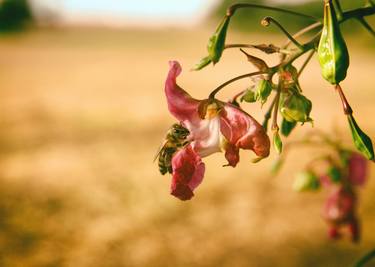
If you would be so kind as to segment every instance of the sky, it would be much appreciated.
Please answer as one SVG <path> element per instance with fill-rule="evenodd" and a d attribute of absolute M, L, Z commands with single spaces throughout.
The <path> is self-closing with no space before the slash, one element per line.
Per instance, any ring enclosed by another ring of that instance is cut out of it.
<path fill-rule="evenodd" d="M 67 23 L 88 23 L 130 25 L 157 26 L 165 26 L 166 24 L 175 25 L 191 25 L 199 22 L 217 2 L 217 0 L 52 0 L 31 0 L 35 11 L 38 15 L 42 10 L 48 10 L 59 15 L 60 21 Z"/>

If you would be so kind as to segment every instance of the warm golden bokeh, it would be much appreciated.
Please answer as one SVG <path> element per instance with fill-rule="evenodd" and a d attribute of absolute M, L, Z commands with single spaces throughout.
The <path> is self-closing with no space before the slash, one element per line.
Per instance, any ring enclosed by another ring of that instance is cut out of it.
<path fill-rule="evenodd" d="M 167 109 L 163 90 L 169 59 L 179 59 L 184 69 L 178 83 L 198 98 L 205 98 L 212 88 L 232 77 L 253 70 L 237 50 L 228 51 L 215 68 L 209 67 L 199 72 L 188 71 L 204 55 L 206 41 L 212 31 L 198 26 L 199 30 L 120 31 L 101 29 L 66 29 L 38 30 L 0 37 L 0 110 L 1 114 L 0 149 L 0 267 L 36 266 L 103 267 L 132 266 L 136 267 L 233 266 L 286 266 L 291 267 L 318 266 L 346 267 L 374 245 L 374 213 L 375 169 L 361 195 L 360 215 L 363 219 L 363 241 L 355 246 L 347 240 L 336 243 L 327 240 L 325 224 L 319 215 L 325 192 L 298 194 L 290 190 L 294 174 L 315 150 L 301 149 L 290 155 L 289 161 L 278 177 L 272 177 L 268 171 L 274 156 L 255 165 L 249 162 L 254 155 L 248 152 L 241 154 L 242 160 L 237 169 L 219 167 L 225 162 L 222 153 L 205 159 L 207 170 L 204 182 L 196 191 L 196 195 L 190 202 L 182 202 L 169 195 L 170 177 L 160 175 L 152 159 L 166 130 L 174 121 Z M 370 136 L 375 140 L 375 106 L 374 67 L 375 57 L 374 42 L 362 33 L 347 42 L 351 51 L 351 65 L 347 79 L 342 85 L 355 110 L 357 120 Z M 316 128 L 334 132 L 351 144 L 345 118 L 342 114 L 339 98 L 334 91 L 321 77 L 316 59 L 300 78 L 305 93 L 314 103 L 312 114 Z M 231 34 L 228 38 L 256 43 L 276 43 L 282 40 L 272 36 Z M 246 80 L 225 89 L 221 96 L 223 100 L 246 85 Z M 261 121 L 263 111 L 258 104 L 249 106 L 248 111 Z M 291 138 L 297 138 L 312 128 L 309 124 L 293 132 Z"/>

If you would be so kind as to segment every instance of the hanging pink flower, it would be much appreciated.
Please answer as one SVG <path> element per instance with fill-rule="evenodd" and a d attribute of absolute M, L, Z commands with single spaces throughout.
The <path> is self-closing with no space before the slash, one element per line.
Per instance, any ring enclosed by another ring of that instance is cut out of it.
<path fill-rule="evenodd" d="M 189 130 L 190 134 L 188 138 L 189 144 L 176 153 L 172 159 L 172 181 L 171 194 L 183 200 L 189 200 L 193 195 L 194 189 L 199 185 L 203 178 L 205 167 L 201 159 L 214 153 L 224 151 L 229 166 L 235 167 L 239 160 L 239 149 L 245 149 L 252 150 L 258 157 L 263 158 L 269 156 L 270 142 L 268 136 L 261 125 L 251 116 L 236 106 L 213 99 L 198 100 L 193 98 L 185 91 L 177 85 L 176 78 L 181 72 L 181 65 L 176 61 L 169 61 L 170 68 L 165 85 L 165 91 L 169 110 L 174 117 L 185 127 Z"/>
<path fill-rule="evenodd" d="M 355 152 L 353 152 L 350 157 L 349 159 L 348 166 L 348 178 L 350 182 L 354 185 L 360 186 L 364 185 L 365 181 L 366 181 L 367 169 L 367 159 L 360 154 Z"/>
<path fill-rule="evenodd" d="M 326 200 L 323 210 L 322 214 L 325 219 L 329 225 L 329 229 L 328 234 L 330 238 L 335 239 L 341 237 L 340 228 L 347 225 L 353 241 L 357 241 L 359 238 L 359 230 L 357 218 L 356 213 L 356 195 L 352 192 L 342 187 L 338 187 L 333 190 Z"/>

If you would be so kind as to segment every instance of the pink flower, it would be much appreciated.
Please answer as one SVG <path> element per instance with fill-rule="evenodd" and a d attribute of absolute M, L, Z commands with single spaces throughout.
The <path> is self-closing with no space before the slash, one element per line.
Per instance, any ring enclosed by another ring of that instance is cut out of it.
<path fill-rule="evenodd" d="M 359 229 L 357 217 L 355 212 L 356 210 L 356 197 L 354 193 L 341 187 L 334 189 L 327 199 L 323 208 L 323 216 L 329 224 L 329 229 L 328 234 L 331 239 L 336 239 L 341 237 L 340 228 L 343 226 L 347 226 L 350 233 L 353 241 L 358 241 L 359 237 Z"/>
<path fill-rule="evenodd" d="M 165 91 L 169 110 L 174 117 L 181 122 L 181 124 L 189 130 L 190 134 L 188 138 L 189 144 L 175 154 L 172 160 L 172 181 L 171 194 L 183 200 L 189 200 L 193 195 L 194 189 L 201 183 L 204 174 L 205 166 L 201 159 L 202 158 L 217 152 L 225 151 L 225 156 L 230 166 L 235 167 L 239 160 L 239 149 L 246 149 L 253 150 L 257 156 L 263 158 L 269 156 L 270 142 L 268 136 L 261 125 L 253 118 L 248 114 L 234 105 L 214 99 L 197 100 L 193 98 L 176 83 L 176 78 L 181 72 L 181 65 L 176 61 L 170 61 L 170 67 L 165 86 Z"/>
<path fill-rule="evenodd" d="M 367 169 L 367 159 L 358 153 L 353 152 L 350 157 L 349 159 L 348 168 L 348 178 L 350 182 L 354 185 L 360 186 L 364 185 L 365 181 L 366 181 Z"/>

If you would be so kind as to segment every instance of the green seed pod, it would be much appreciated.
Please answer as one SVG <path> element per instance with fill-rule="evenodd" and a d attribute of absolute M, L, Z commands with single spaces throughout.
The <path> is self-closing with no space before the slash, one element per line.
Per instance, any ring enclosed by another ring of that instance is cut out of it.
<path fill-rule="evenodd" d="M 225 40 L 230 18 L 229 16 L 225 16 L 217 28 L 213 36 L 210 37 L 207 47 L 209 55 L 209 57 L 213 63 L 214 64 L 218 62 L 223 52 L 225 44 Z"/>
<path fill-rule="evenodd" d="M 281 124 L 281 132 L 283 136 L 288 137 L 294 128 L 296 127 L 297 123 L 296 121 L 291 122 L 287 121 L 284 117 Z"/>
<path fill-rule="evenodd" d="M 272 86 L 269 80 L 263 79 L 262 79 L 256 84 L 256 88 L 255 88 L 257 100 L 260 100 L 262 105 L 263 104 L 267 101 L 268 96 L 271 94 L 272 90 Z"/>
<path fill-rule="evenodd" d="M 287 121 L 292 122 L 303 122 L 301 123 L 313 121 L 310 117 L 310 113 L 312 108 L 312 102 L 304 96 L 296 92 L 294 92 L 287 97 L 283 97 L 283 100 L 281 104 L 281 108 L 280 111 L 283 116 Z"/>
<path fill-rule="evenodd" d="M 320 183 L 319 179 L 313 172 L 309 171 L 304 171 L 297 174 L 293 184 L 293 190 L 298 191 L 296 192 L 311 191 L 315 191 L 319 189 L 320 187 Z"/>
<path fill-rule="evenodd" d="M 345 79 L 349 65 L 349 56 L 346 44 L 344 39 L 341 33 L 339 25 L 333 5 L 331 0 L 325 0 L 324 9 L 324 16 L 323 27 L 321 36 L 318 48 L 318 55 L 319 61 L 321 68 L 323 77 L 332 84 L 338 84 Z"/>
<path fill-rule="evenodd" d="M 247 89 L 245 93 L 241 98 L 242 103 L 244 101 L 250 103 L 252 103 L 256 101 L 256 96 L 255 92 L 251 89 Z"/>

